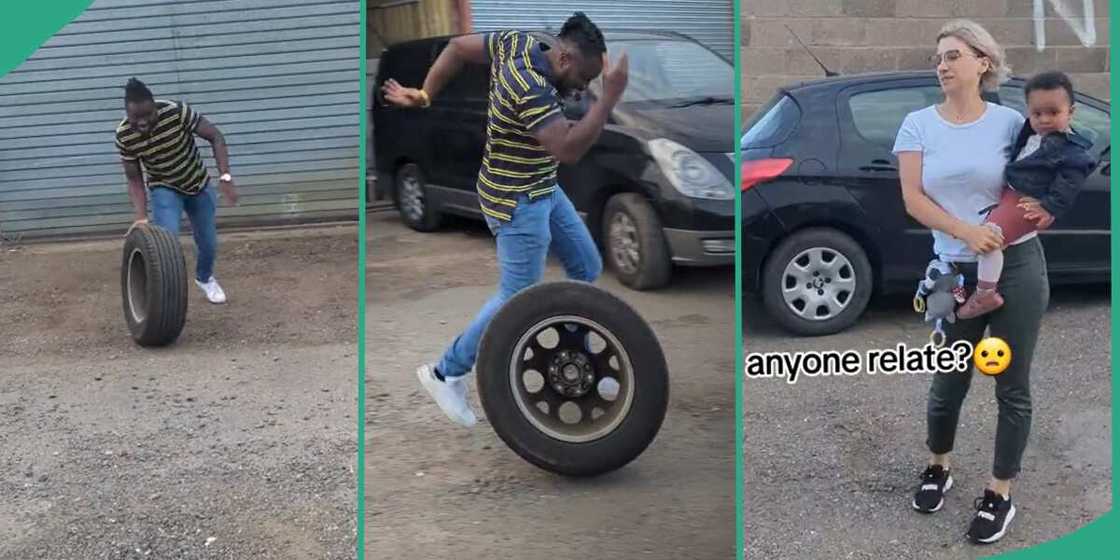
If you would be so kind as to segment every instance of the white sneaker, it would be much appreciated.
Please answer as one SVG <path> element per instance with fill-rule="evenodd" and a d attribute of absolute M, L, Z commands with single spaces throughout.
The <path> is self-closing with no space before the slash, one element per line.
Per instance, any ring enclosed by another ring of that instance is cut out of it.
<path fill-rule="evenodd" d="M 226 302 L 226 295 L 214 277 L 212 275 L 206 283 L 202 283 L 196 279 L 195 282 L 198 287 L 203 290 L 208 300 L 212 303 L 217 304 L 221 304 Z"/>
<path fill-rule="evenodd" d="M 467 397 L 468 387 L 464 377 L 446 378 L 442 382 L 436 377 L 434 364 L 424 364 L 417 369 L 417 376 L 423 386 L 436 402 L 443 412 L 454 422 L 462 426 L 469 428 L 475 425 L 476 417 L 470 407 Z"/>

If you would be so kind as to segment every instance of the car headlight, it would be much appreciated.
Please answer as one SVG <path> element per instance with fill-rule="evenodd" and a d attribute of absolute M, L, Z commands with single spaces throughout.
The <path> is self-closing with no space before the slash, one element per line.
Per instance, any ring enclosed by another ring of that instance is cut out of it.
<path fill-rule="evenodd" d="M 728 179 L 708 161 L 689 148 L 669 139 L 661 138 L 649 141 L 649 151 L 674 188 L 686 196 L 694 198 L 720 200 L 734 200 L 735 193 Z"/>

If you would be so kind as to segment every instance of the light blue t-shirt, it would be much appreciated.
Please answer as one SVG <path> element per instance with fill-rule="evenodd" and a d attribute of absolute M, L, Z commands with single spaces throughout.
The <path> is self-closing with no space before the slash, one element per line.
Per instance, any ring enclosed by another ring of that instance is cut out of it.
<path fill-rule="evenodd" d="M 964 222 L 976 225 L 983 222 L 981 211 L 998 203 L 1005 183 L 1004 170 L 1010 158 L 1010 151 L 1025 120 L 1023 116 L 1013 109 L 987 102 L 986 112 L 978 119 L 968 124 L 953 124 L 944 119 L 934 106 L 912 112 L 905 119 L 899 130 L 893 153 L 916 151 L 922 153 L 922 186 L 925 193 L 946 212 Z M 935 229 L 933 251 L 943 260 L 957 262 L 973 262 L 977 257 L 963 241 Z"/>

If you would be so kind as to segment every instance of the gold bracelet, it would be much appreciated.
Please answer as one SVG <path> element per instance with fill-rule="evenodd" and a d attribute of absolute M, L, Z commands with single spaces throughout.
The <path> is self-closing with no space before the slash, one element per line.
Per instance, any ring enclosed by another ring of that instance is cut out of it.
<path fill-rule="evenodd" d="M 427 108 L 431 106 L 431 100 L 427 92 L 422 89 L 418 89 L 419 93 L 423 99 L 421 107 L 423 108 Z"/>

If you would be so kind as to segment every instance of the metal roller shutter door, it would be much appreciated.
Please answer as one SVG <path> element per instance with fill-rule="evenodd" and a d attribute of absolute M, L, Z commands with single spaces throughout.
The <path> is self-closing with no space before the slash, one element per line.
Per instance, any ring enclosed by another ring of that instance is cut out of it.
<path fill-rule="evenodd" d="M 223 130 L 230 146 L 232 168 L 242 195 L 240 207 L 221 209 L 220 221 L 256 224 L 356 217 L 359 185 L 359 119 L 360 3 L 356 0 L 214 0 L 179 2 L 172 0 L 98 0 L 10 74 L 0 77 L 0 234 L 33 237 L 119 231 L 132 220 L 125 179 L 111 136 L 123 113 L 123 84 L 132 75 L 144 80 L 158 98 L 187 101 Z M 208 142 L 198 139 L 214 181 L 217 173 Z"/>
<path fill-rule="evenodd" d="M 561 25 L 574 11 L 583 11 L 602 29 L 672 30 L 689 36 L 719 53 L 729 60 L 733 59 L 734 44 L 733 29 L 733 8 L 730 0 L 585 0 L 580 2 L 543 4 L 535 1 L 521 0 L 471 0 L 473 27 L 477 31 L 513 28 L 539 28 L 558 32 Z"/>

